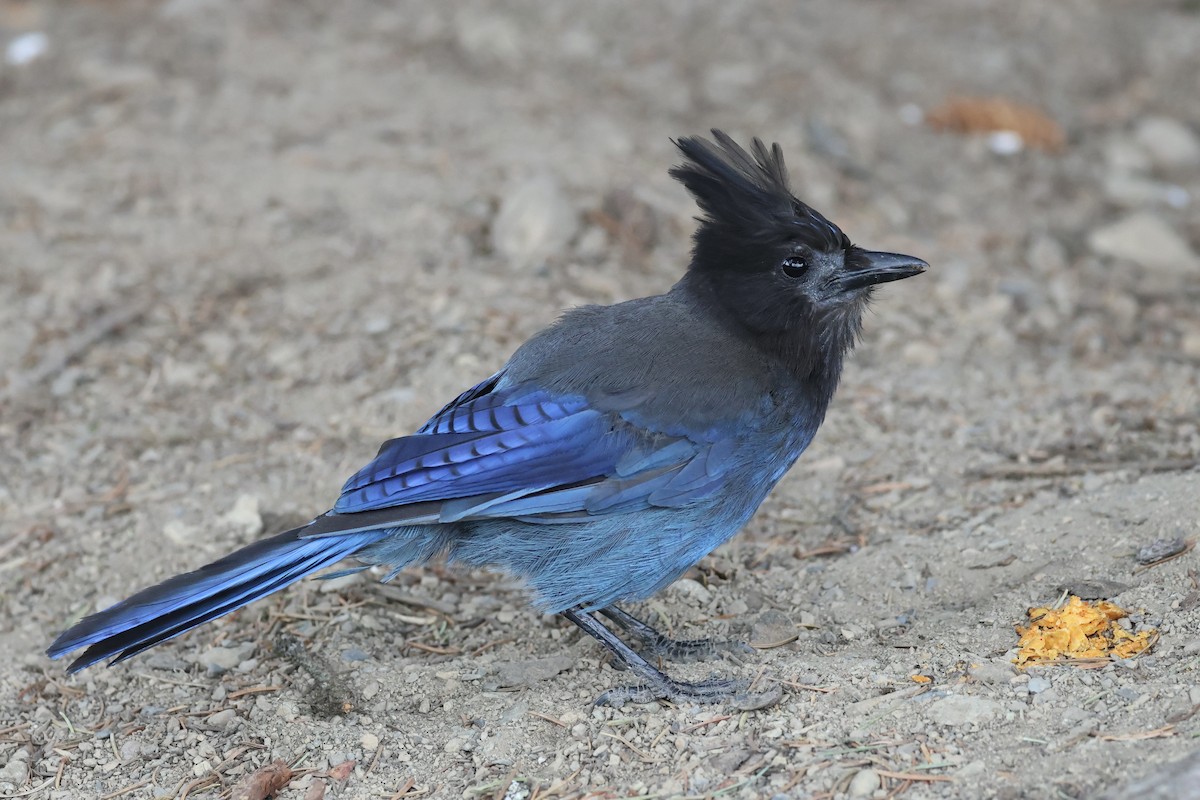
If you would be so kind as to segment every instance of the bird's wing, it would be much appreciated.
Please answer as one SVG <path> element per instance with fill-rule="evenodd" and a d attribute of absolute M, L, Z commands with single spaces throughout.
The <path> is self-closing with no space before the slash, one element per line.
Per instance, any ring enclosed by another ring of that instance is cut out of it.
<path fill-rule="evenodd" d="M 649 507 L 676 507 L 692 503 L 717 489 L 736 448 L 734 439 L 717 437 L 710 432 L 695 438 L 651 432 L 626 420 L 620 412 L 597 410 L 580 396 L 557 396 L 543 390 L 518 386 L 497 390 L 497 375 L 449 403 L 416 434 L 387 441 L 374 460 L 349 479 L 331 513 L 315 521 L 305 535 L 322 535 L 392 526 L 502 517 L 545 523 L 574 521 L 594 515 L 621 513 Z"/>

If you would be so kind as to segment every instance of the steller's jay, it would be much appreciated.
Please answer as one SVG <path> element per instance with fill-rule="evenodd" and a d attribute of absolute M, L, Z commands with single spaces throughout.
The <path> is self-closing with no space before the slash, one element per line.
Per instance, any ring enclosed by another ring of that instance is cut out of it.
<path fill-rule="evenodd" d="M 918 258 L 857 248 L 839 228 L 791 194 L 781 149 L 754 139 L 750 153 L 716 129 L 714 142 L 691 136 L 676 142 L 686 161 L 672 170 L 702 208 L 689 270 L 668 293 L 608 306 L 578 307 L 522 345 L 500 371 L 455 398 L 414 434 L 384 442 L 375 459 L 348 480 L 332 510 L 299 528 L 257 541 L 194 572 L 179 575 L 80 621 L 57 638 L 47 652 L 53 658 L 87 647 L 68 669 L 73 672 L 115 655 L 114 664 L 353 555 L 363 566 L 390 565 L 386 581 L 402 568 L 443 554 L 451 563 L 498 568 L 525 580 L 539 609 L 559 613 L 597 639 L 643 685 L 609 692 L 596 701 L 717 701 L 740 690 L 734 681 L 679 682 L 663 674 L 600 622 L 599 613 L 649 651 L 670 657 L 702 656 L 717 646 L 707 642 L 673 642 L 615 605 L 645 598 L 664 588 L 740 529 L 812 440 L 826 412 L 874 285 L 920 274 L 928 265 Z"/>

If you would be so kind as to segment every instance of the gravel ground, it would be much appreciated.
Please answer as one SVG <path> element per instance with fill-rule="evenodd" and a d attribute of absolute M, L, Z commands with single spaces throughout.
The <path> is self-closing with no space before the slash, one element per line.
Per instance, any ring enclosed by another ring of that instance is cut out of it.
<path fill-rule="evenodd" d="M 1194 3 L 909 2 L 512 4 L 253 2 L 43 3 L 0 0 L 0 92 L 0 649 L 0 794 L 28 797 L 215 797 L 276 758 L 299 770 L 279 798 L 630 796 L 1000 798 L 1199 797 L 1198 779 L 1164 777 L 1171 762 L 1198 757 L 1200 616 L 1195 553 L 1139 570 L 1133 554 L 1152 541 L 1200 533 L 1200 316 L 1200 104 L 1200 18 Z M 695 207 L 665 172 L 677 159 L 668 138 L 714 127 L 783 144 L 798 193 L 868 246 L 922 255 L 934 269 L 882 291 L 820 437 L 742 535 L 639 610 L 685 637 L 720 635 L 773 646 L 735 660 L 673 668 L 683 678 L 719 671 L 785 690 L 773 708 L 631 706 L 593 709 L 592 698 L 622 681 L 595 644 L 561 621 L 526 610 L 520 586 L 502 576 L 432 568 L 406 572 L 385 588 L 368 575 L 302 584 L 123 665 L 70 677 L 41 654 L 54 634 L 80 615 L 326 509 L 341 482 L 386 438 L 411 430 L 456 392 L 493 371 L 520 342 L 572 304 L 621 300 L 667 289 L 684 266 Z M 1149 655 L 1105 666 L 1014 669 L 1015 623 L 1068 590 L 1112 599 L 1161 636 Z M 1002 97 L 1042 109 L 1054 122 L 1046 151 L 1002 137 L 937 131 L 923 120 L 953 97 Z"/>

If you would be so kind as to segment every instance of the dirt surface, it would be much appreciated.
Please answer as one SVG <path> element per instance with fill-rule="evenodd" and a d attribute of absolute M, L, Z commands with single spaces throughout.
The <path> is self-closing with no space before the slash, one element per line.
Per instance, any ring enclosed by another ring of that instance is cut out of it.
<path fill-rule="evenodd" d="M 1200 17 L 1194 3 L 883 2 L 470 5 L 187 1 L 41 4 L 2 0 L 0 42 L 42 31 L 45 53 L 25 41 L 0 68 L 0 537 L 0 793 L 28 797 L 213 797 L 277 758 L 299 770 L 279 798 L 352 797 L 718 797 L 1093 798 L 1164 770 L 1197 750 L 1200 662 L 1196 553 L 1139 571 L 1134 553 L 1152 541 L 1200 534 L 1199 144 Z M 591 706 L 599 692 L 624 682 L 594 643 L 563 622 L 527 611 L 519 585 L 501 575 L 410 570 L 382 589 L 371 575 L 302 584 L 120 666 L 70 677 L 41 654 L 53 635 L 82 614 L 324 510 L 382 439 L 410 431 L 454 394 L 493 371 L 520 342 L 568 307 L 665 291 L 683 271 L 695 207 L 665 172 L 677 159 L 668 138 L 716 127 L 782 143 L 799 193 L 869 247 L 916 253 L 934 265 L 927 276 L 883 287 L 823 431 L 741 536 L 638 611 L 685 637 L 718 635 L 776 647 L 716 663 L 671 666 L 677 676 L 734 675 L 785 691 L 773 708 Z M 1014 670 L 1015 628 L 1029 606 L 1059 601 L 1066 590 L 1110 598 L 1161 635 L 1151 654 L 1117 664 Z M 1013 137 L 934 131 L 922 118 L 958 96 L 1002 97 L 1042 109 L 1065 135 L 1061 149 L 1012 151 Z M 1200 797 L 1180 779 L 1163 796 Z M 355 761 L 344 782 L 327 770 Z"/>

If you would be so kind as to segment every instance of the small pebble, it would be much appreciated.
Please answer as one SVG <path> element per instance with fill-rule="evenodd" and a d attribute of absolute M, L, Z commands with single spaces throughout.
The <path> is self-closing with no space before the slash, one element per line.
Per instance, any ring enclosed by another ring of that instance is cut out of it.
<path fill-rule="evenodd" d="M 491 230 L 491 244 L 497 254 L 518 266 L 527 266 L 562 252 L 578 228 L 578 215 L 557 179 L 548 175 L 540 175 L 526 180 L 508 189 L 503 196 Z"/>
<path fill-rule="evenodd" d="M 1088 244 L 1092 251 L 1098 255 L 1131 262 L 1150 270 L 1160 271 L 1166 274 L 1190 274 L 1196 267 L 1199 259 L 1188 242 L 1160 217 L 1145 211 L 1139 211 L 1108 225 L 1093 230 L 1088 237 Z M 1145 242 L 1155 242 L 1154 247 L 1146 247 Z"/>
<path fill-rule="evenodd" d="M 236 712 L 232 709 L 224 709 L 206 718 L 206 723 L 215 728 L 222 729 L 227 727 L 237 719 Z"/>
<path fill-rule="evenodd" d="M 259 510 L 259 498 L 252 494 L 244 493 L 239 495 L 232 508 L 221 518 L 224 522 L 245 536 L 250 537 L 256 536 L 263 532 L 264 523 Z"/>
<path fill-rule="evenodd" d="M 1134 134 L 1136 141 L 1147 152 L 1155 166 L 1165 169 L 1180 168 L 1200 163 L 1200 139 L 1186 124 L 1173 118 L 1152 116 L 1144 119 L 1138 124 Z"/>
<path fill-rule="evenodd" d="M 1137 551 L 1136 558 L 1137 562 L 1143 565 L 1153 563 L 1181 552 L 1185 548 L 1186 543 L 1183 537 L 1176 537 L 1169 539 L 1159 538 L 1142 547 Z"/>
<path fill-rule="evenodd" d="M 1025 147 L 1025 142 L 1022 136 L 1014 131 L 1003 130 L 990 133 L 987 138 L 988 147 L 994 154 L 1005 156 L 1015 155 L 1023 151 Z"/>
<path fill-rule="evenodd" d="M 42 57 L 48 51 L 49 39 L 45 33 L 38 31 L 32 31 L 14 37 L 8 44 L 5 50 L 5 60 L 8 64 L 16 66 L 24 66 Z"/>
<path fill-rule="evenodd" d="M 712 594 L 708 589 L 698 582 L 694 580 L 685 578 L 678 581 L 672 586 L 673 590 L 683 597 L 687 597 L 693 600 L 701 606 L 707 606 L 712 600 Z"/>
<path fill-rule="evenodd" d="M 993 718 L 1002 710 L 1001 704 L 987 697 L 979 696 L 950 695 L 934 702 L 929 706 L 926 713 L 935 723 L 952 727 L 984 722 Z"/>
<path fill-rule="evenodd" d="M 212 647 L 202 653 L 195 661 L 204 666 L 213 674 L 218 674 L 235 668 L 244 658 L 240 648 Z"/>
<path fill-rule="evenodd" d="M 848 789 L 849 796 L 855 798 L 870 798 L 881 785 L 881 778 L 875 770 L 868 768 L 857 772 L 851 780 Z"/>

